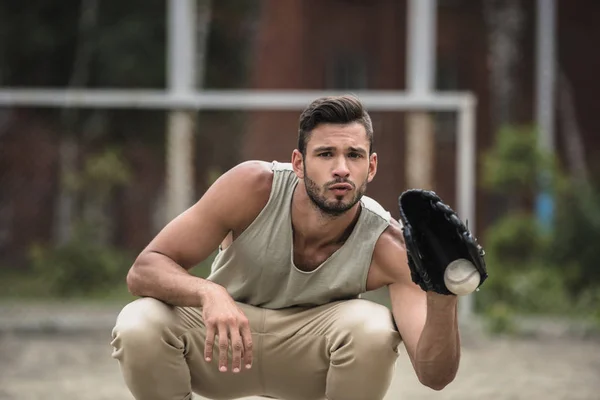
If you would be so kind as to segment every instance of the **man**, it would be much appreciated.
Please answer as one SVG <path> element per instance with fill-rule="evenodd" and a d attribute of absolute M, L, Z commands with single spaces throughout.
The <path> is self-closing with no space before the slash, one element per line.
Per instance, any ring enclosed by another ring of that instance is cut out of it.
<path fill-rule="evenodd" d="M 381 400 L 389 387 L 398 355 L 397 346 L 403 342 L 420 383 L 439 391 L 455 378 L 460 356 L 456 297 L 424 291 L 412 281 L 400 225 L 377 203 L 363 194 L 377 172 L 377 154 L 372 151 L 373 131 L 370 117 L 356 97 L 345 96 L 316 99 L 300 116 L 298 146 L 288 164 L 251 161 L 238 165 L 219 178 L 196 204 L 169 223 L 140 254 L 126 278 L 131 294 L 142 297 L 123 308 L 113 332 L 114 357 L 119 361 L 126 384 L 137 400 L 190 400 L 193 392 L 212 399 L 231 399 L 254 395 L 283 399 Z M 361 293 L 388 286 L 393 310 L 358 297 Z M 218 249 L 218 253 L 207 280 L 192 276 L 188 271 Z"/>

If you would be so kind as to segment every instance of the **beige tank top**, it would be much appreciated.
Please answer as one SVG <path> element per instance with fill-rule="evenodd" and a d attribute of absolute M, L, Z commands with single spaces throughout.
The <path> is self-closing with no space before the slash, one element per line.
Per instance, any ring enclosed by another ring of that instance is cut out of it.
<path fill-rule="evenodd" d="M 291 220 L 291 201 L 298 179 L 289 163 L 272 162 L 272 169 L 274 174 L 272 188 L 268 202 L 250 226 L 225 249 L 220 249 L 211 267 L 211 274 L 207 279 L 225 287 L 234 300 L 259 307 L 277 309 L 294 306 L 315 306 L 338 300 L 355 298 L 366 291 L 366 282 L 374 248 L 379 237 L 389 224 L 390 214 L 374 200 L 366 196 L 361 199 L 362 209 L 355 227 L 345 243 L 316 269 L 308 272 L 298 269 L 293 263 L 293 236 Z"/>

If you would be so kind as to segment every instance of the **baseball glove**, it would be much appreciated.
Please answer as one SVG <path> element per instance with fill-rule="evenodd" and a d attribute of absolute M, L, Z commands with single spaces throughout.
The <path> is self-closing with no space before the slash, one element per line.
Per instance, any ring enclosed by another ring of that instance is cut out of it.
<path fill-rule="evenodd" d="M 412 280 L 425 291 L 431 291 L 447 295 L 453 295 L 444 284 L 444 273 L 447 266 L 453 261 L 460 258 L 468 260 L 476 267 L 481 276 L 479 287 L 488 277 L 484 256 L 484 251 L 475 238 L 453 210 L 440 199 L 434 192 L 420 189 L 411 189 L 402 193 L 399 198 L 400 219 L 403 231 Z"/>

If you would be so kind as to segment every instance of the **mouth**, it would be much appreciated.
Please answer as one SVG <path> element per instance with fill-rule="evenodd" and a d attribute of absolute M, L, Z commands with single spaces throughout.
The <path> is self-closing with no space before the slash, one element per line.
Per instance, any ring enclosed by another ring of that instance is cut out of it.
<path fill-rule="evenodd" d="M 348 190 L 352 190 L 352 185 L 348 183 L 336 183 L 336 184 L 329 186 L 329 189 L 337 190 L 338 189 Z"/>
<path fill-rule="evenodd" d="M 342 183 L 338 184 L 330 185 L 329 190 L 330 190 L 336 195 L 343 195 L 345 194 L 353 189 L 352 185 L 351 185 L 347 183 Z"/>
<path fill-rule="evenodd" d="M 337 184 L 331 185 L 329 188 L 333 190 L 352 190 L 352 185 L 348 183 L 339 183 Z"/>

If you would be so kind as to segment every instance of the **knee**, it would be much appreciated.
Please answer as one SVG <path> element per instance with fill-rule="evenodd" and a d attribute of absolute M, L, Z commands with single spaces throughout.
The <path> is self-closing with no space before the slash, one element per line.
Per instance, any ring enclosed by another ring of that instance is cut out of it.
<path fill-rule="evenodd" d="M 397 354 L 397 350 L 401 340 L 399 333 L 396 328 L 391 311 L 385 306 L 366 300 L 361 299 L 359 300 L 352 300 L 353 304 L 350 305 L 341 316 L 339 321 L 340 325 L 340 336 L 338 340 L 339 344 L 350 346 L 356 357 L 362 354 L 367 354 L 371 357 L 377 356 L 378 354 L 384 356 Z"/>
<path fill-rule="evenodd" d="M 157 346 L 157 342 L 165 339 L 165 335 L 169 334 L 175 322 L 175 316 L 172 307 L 158 300 L 151 298 L 143 298 L 134 301 L 125 306 L 119 314 L 115 325 L 112 331 L 112 341 L 111 343 L 115 350 L 113 354 L 114 358 L 119 358 L 125 350 L 130 354 L 148 356 Z"/>

